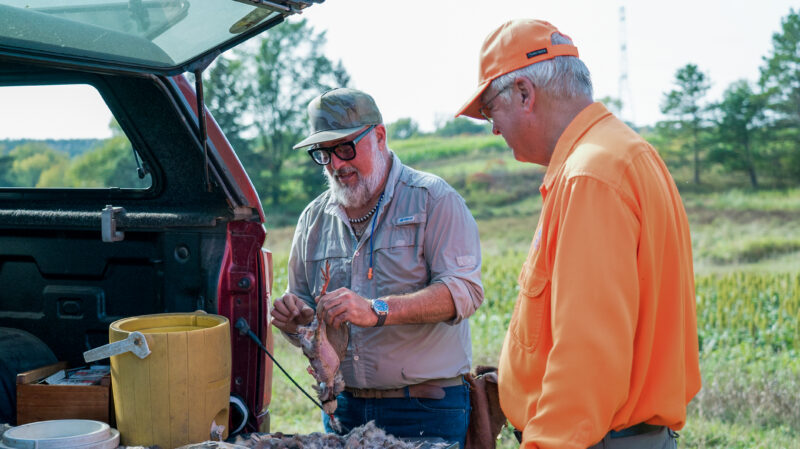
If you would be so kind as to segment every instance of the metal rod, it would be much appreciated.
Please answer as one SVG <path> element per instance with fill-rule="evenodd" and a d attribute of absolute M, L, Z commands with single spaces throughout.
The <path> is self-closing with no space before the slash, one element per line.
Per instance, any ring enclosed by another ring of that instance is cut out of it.
<path fill-rule="evenodd" d="M 246 320 L 242 316 L 236 320 L 235 326 L 240 332 L 241 334 L 249 336 L 258 346 L 261 350 L 265 352 L 269 357 L 295 386 L 299 389 L 319 408 L 324 411 L 322 405 L 309 395 L 289 374 L 277 361 L 262 343 L 258 337 L 250 328 Z"/>
<path fill-rule="evenodd" d="M 208 192 L 212 192 L 209 174 L 209 164 L 207 139 L 206 116 L 205 112 L 202 76 L 203 68 L 199 68 L 194 71 L 197 99 L 197 115 L 199 124 L 200 138 L 203 146 L 205 177 L 206 188 Z"/>

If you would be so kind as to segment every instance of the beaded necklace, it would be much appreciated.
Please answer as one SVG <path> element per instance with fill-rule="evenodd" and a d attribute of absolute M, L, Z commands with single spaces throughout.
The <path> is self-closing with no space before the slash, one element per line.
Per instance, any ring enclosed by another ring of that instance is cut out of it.
<path fill-rule="evenodd" d="M 380 201 L 367 213 L 367 214 L 359 218 L 348 218 L 349 222 L 352 223 L 360 223 L 364 222 L 370 218 L 376 211 L 379 205 Z"/>

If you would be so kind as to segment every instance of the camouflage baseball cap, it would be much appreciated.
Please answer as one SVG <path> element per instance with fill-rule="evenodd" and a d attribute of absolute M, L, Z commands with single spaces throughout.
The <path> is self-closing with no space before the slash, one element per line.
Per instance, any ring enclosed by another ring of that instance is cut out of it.
<path fill-rule="evenodd" d="M 348 88 L 338 88 L 326 92 L 312 100 L 308 106 L 308 110 L 311 134 L 292 148 L 296 149 L 324 142 L 336 140 L 347 136 L 369 125 L 375 125 L 382 124 L 382 116 L 371 96 L 359 90 Z"/>

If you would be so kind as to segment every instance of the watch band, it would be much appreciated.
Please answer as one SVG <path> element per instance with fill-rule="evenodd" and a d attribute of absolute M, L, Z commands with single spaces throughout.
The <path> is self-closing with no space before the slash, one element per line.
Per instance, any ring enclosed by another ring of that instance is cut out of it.
<path fill-rule="evenodd" d="M 379 327 L 383 326 L 385 322 L 388 315 L 388 304 L 383 300 L 377 299 L 370 300 L 372 310 L 377 316 L 377 323 L 372 327 Z"/>

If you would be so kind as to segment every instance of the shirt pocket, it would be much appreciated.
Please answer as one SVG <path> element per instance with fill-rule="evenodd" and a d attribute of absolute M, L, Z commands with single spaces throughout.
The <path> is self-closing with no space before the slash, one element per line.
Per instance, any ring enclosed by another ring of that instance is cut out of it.
<path fill-rule="evenodd" d="M 422 240 L 426 222 L 426 213 L 417 213 L 415 214 L 393 218 L 380 233 L 376 229 L 376 240 L 374 244 L 374 257 L 375 273 L 379 295 L 408 293 L 418 290 L 427 284 L 429 276 L 426 264 L 423 255 Z"/>
<path fill-rule="evenodd" d="M 392 220 L 392 225 L 388 240 L 384 242 L 384 246 L 391 252 L 396 254 L 405 252 L 411 250 L 417 246 L 417 236 L 420 229 L 424 229 L 426 221 L 426 213 L 415 213 L 417 214 L 401 217 L 397 217 Z"/>
<path fill-rule="evenodd" d="M 529 352 L 534 352 L 539 346 L 542 334 L 549 317 L 549 277 L 544 270 L 536 270 L 526 261 L 519 277 L 518 282 L 520 290 L 509 327 L 511 335 L 523 349 Z"/>
<path fill-rule="evenodd" d="M 418 242 L 420 232 L 424 229 L 426 221 L 426 214 L 422 213 L 395 218 L 385 225 L 385 229 L 376 229 L 376 233 L 372 237 L 376 239 L 373 243 L 374 249 L 377 253 L 381 253 L 391 258 L 402 258 L 401 255 L 409 252 L 413 253 L 420 242 Z"/>

